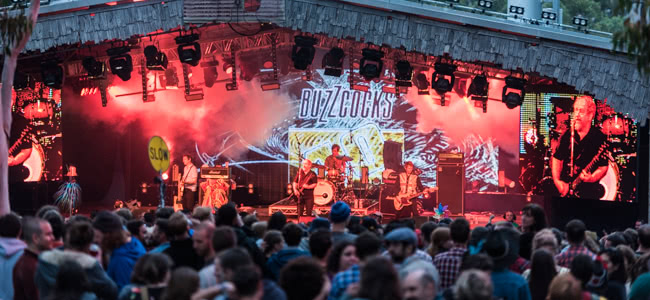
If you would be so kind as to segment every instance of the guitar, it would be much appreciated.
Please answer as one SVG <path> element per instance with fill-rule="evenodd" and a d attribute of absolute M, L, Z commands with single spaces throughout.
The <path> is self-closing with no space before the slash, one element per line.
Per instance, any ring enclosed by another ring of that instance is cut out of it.
<path fill-rule="evenodd" d="M 596 154 L 592 159 L 582 170 L 578 170 L 575 174 L 568 177 L 569 180 L 562 180 L 569 183 L 569 190 L 567 194 L 574 197 L 600 199 L 605 193 L 606 189 L 600 182 L 590 183 L 584 183 L 580 177 L 581 172 L 585 170 L 588 172 L 592 172 L 596 163 L 601 159 L 607 157 L 607 149 L 608 145 L 605 141 L 599 148 Z M 560 196 L 566 196 L 565 194 Z"/>
<path fill-rule="evenodd" d="M 402 210 L 404 206 L 408 206 L 412 204 L 411 200 L 420 196 L 426 193 L 429 193 L 437 190 L 439 188 L 435 187 L 433 188 L 428 188 L 418 193 L 414 194 L 406 194 L 386 197 L 386 199 L 393 200 L 395 210 Z"/>
<path fill-rule="evenodd" d="M 28 161 L 34 154 L 33 152 L 26 160 L 19 164 L 14 165 L 9 167 L 10 177 L 17 178 L 23 178 L 19 180 L 21 181 L 25 180 L 32 176 L 32 172 L 31 168 L 27 165 Z M 26 127 L 21 133 L 21 134 L 14 144 L 8 149 L 8 153 L 10 157 L 15 155 L 18 153 L 15 153 L 20 145 L 31 140 L 32 139 L 28 137 L 32 127 Z"/>
<path fill-rule="evenodd" d="M 288 197 L 293 201 L 295 201 L 299 203 L 303 194 L 304 188 L 306 184 L 311 178 L 313 173 L 309 173 L 307 177 L 304 180 L 301 186 L 298 190 L 298 194 L 295 193 L 292 188 L 291 195 Z"/>

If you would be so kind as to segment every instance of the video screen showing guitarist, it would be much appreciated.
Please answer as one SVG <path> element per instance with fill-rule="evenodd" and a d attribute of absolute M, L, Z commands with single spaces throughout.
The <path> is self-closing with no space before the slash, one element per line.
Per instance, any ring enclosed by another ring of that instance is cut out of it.
<path fill-rule="evenodd" d="M 414 165 L 411 161 L 407 161 L 404 166 L 405 172 L 400 173 L 398 177 L 400 192 L 394 201 L 402 201 L 399 206 L 402 206 L 400 210 L 396 204 L 397 216 L 398 219 L 411 217 L 415 217 L 419 215 L 417 201 L 417 196 L 421 193 L 428 197 L 428 192 L 422 184 L 420 178 L 414 171 Z M 408 199 L 412 197 L 415 198 Z"/>
<path fill-rule="evenodd" d="M 592 199 L 599 199 L 605 191 L 598 182 L 607 174 L 608 160 L 602 153 L 603 146 L 606 142 L 606 136 L 592 124 L 596 111 L 596 106 L 591 97 L 583 96 L 576 99 L 573 106 L 573 130 L 567 130 L 560 139 L 560 143 L 553 156 L 551 167 L 553 181 L 559 195 L 563 197 L 569 195 L 569 196 Z M 571 163 L 573 163 L 573 174 L 571 174 Z M 574 141 L 572 150 L 572 140 Z M 573 151 L 573 159 L 571 154 Z"/>
<path fill-rule="evenodd" d="M 29 177 L 29 170 L 22 165 L 30 156 L 32 152 L 32 136 L 33 134 L 28 120 L 23 115 L 16 112 L 12 112 L 12 123 L 9 141 L 9 155 L 8 159 L 9 173 L 9 182 L 12 183 L 22 182 Z"/>
<path fill-rule="evenodd" d="M 298 171 L 292 183 L 294 196 L 297 196 L 298 208 L 298 217 L 302 216 L 303 209 L 306 208 L 305 212 L 308 217 L 311 214 L 314 203 L 314 190 L 317 184 L 317 177 L 315 173 L 311 171 L 312 163 L 310 160 L 306 159 L 302 161 L 302 167 Z"/>

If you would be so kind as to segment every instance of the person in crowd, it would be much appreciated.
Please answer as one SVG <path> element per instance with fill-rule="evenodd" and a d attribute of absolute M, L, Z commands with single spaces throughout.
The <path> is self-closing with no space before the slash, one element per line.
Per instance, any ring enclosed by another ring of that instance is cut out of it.
<path fill-rule="evenodd" d="M 104 253 L 107 267 L 106 268 L 107 273 L 112 280 L 116 283 L 119 289 L 128 284 L 129 284 L 132 271 L 135 264 L 139 257 L 145 254 L 146 252 L 142 244 L 136 239 L 131 237 L 128 232 L 124 228 L 121 217 L 111 212 L 103 211 L 98 213 L 93 222 L 93 226 L 98 234 L 102 251 Z M 109 256 L 107 260 L 106 256 Z"/>
<path fill-rule="evenodd" d="M 251 265 L 240 267 L 235 270 L 232 280 L 234 291 L 230 293 L 229 299 L 236 300 L 259 300 L 263 299 L 264 292 L 263 287 L 263 282 L 259 270 L 255 267 Z"/>
<path fill-rule="evenodd" d="M 623 299 L 627 299 L 627 295 L 625 286 L 627 281 L 627 272 L 625 268 L 625 261 L 622 253 L 615 248 L 606 248 L 599 253 L 598 260 L 601 263 L 607 277 L 606 280 L 606 289 L 605 296 L 610 300 Z"/>
<path fill-rule="evenodd" d="M 627 245 L 634 249 L 638 249 L 639 245 L 638 244 L 638 231 L 632 228 L 628 228 L 623 231 L 624 238 L 625 236 L 626 241 L 625 245 Z"/>
<path fill-rule="evenodd" d="M 286 265 L 282 270 L 280 274 L 279 285 L 286 291 L 287 300 L 325 300 L 330 290 L 330 282 L 320 262 L 315 259 L 307 257 L 299 257 Z"/>
<path fill-rule="evenodd" d="M 557 276 L 552 280 L 548 290 L 547 300 L 582 300 L 582 289 L 580 281 L 573 276 L 569 273 L 565 273 Z"/>
<path fill-rule="evenodd" d="M 638 242 L 639 246 L 636 250 L 636 252 L 639 257 L 645 254 L 650 253 L 650 225 L 646 224 L 646 225 L 639 226 L 641 227 L 637 230 L 638 236 Z"/>
<path fill-rule="evenodd" d="M 46 220 L 29 217 L 25 217 L 22 221 L 22 231 L 23 239 L 27 244 L 23 254 L 17 262 L 13 270 L 13 278 L 14 300 L 25 300 L 38 299 L 38 290 L 35 285 L 34 278 L 38 261 L 38 255 L 43 252 L 51 249 L 54 238 L 51 226 Z"/>
<path fill-rule="evenodd" d="M 382 228 L 379 224 L 375 218 L 368 216 L 363 216 L 361 220 L 361 225 L 365 230 L 363 231 L 369 231 L 379 235 L 381 235 Z"/>
<path fill-rule="evenodd" d="M 519 256 L 527 259 L 532 256 L 532 241 L 536 233 L 547 227 L 545 212 L 542 207 L 531 202 L 522 209 L 522 224 L 521 228 L 523 233 L 520 237 L 520 246 L 519 244 L 520 251 Z"/>
<path fill-rule="evenodd" d="M 231 227 L 225 226 L 219 226 L 214 231 L 211 238 L 212 248 L 215 254 L 214 257 L 226 250 L 235 247 L 237 243 L 235 232 Z M 215 271 L 214 258 L 213 261 L 208 265 L 202 268 L 199 273 L 201 290 L 217 284 L 217 279 L 215 275 Z"/>
<path fill-rule="evenodd" d="M 632 270 L 630 276 L 630 280 L 633 284 L 634 283 L 638 277 L 645 273 L 650 272 L 650 254 L 644 254 L 644 255 L 638 258 L 635 263 L 632 267 Z"/>
<path fill-rule="evenodd" d="M 268 230 L 265 235 L 261 247 L 264 254 L 267 259 L 284 248 L 284 239 L 281 232 L 276 230 Z"/>
<path fill-rule="evenodd" d="M 175 212 L 173 208 L 171 207 L 164 207 L 162 208 L 158 208 L 155 213 L 155 216 L 156 220 L 165 219 L 169 219 L 174 212 Z"/>
<path fill-rule="evenodd" d="M 479 253 L 470 255 L 469 251 L 464 258 L 460 268 L 460 272 L 461 272 L 473 269 L 483 271 L 489 274 L 494 270 L 494 263 L 491 257 L 484 253 Z"/>
<path fill-rule="evenodd" d="M 486 228 L 488 227 L 483 227 L 479 226 L 471 230 L 469 239 L 468 244 L 469 247 L 475 247 L 476 249 L 480 248 L 479 246 L 481 245 L 481 241 L 485 240 L 489 235 L 490 229 Z"/>
<path fill-rule="evenodd" d="M 353 234 L 347 232 L 347 228 L 346 228 L 350 218 L 350 214 L 351 210 L 348 204 L 342 201 L 338 201 L 332 205 L 330 211 L 329 218 L 332 224 L 332 243 L 335 244 L 342 240 L 349 240 L 353 241 L 357 236 Z"/>
<path fill-rule="evenodd" d="M 286 246 L 281 250 L 271 256 L 266 263 L 267 267 L 271 274 L 271 278 L 277 280 L 281 270 L 289 261 L 301 256 L 309 256 L 309 252 L 303 251 L 298 248 L 300 242 L 303 234 L 303 230 L 299 225 L 292 223 L 287 223 L 283 229 L 282 233 Z"/>
<path fill-rule="evenodd" d="M 422 239 L 422 245 L 421 249 L 423 249 L 427 250 L 431 244 L 432 233 L 438 226 L 435 222 L 429 221 L 424 223 L 420 226 L 420 230 Z M 436 255 L 432 256 L 433 257 Z"/>
<path fill-rule="evenodd" d="M 174 269 L 185 266 L 193 269 L 197 271 L 201 269 L 204 263 L 204 259 L 199 255 L 193 245 L 193 239 L 189 236 L 190 222 L 184 214 L 177 212 L 172 215 L 169 220 L 169 224 L 168 228 L 170 236 L 172 237 L 169 248 L 163 251 L 163 253 L 168 255 L 174 263 Z"/>
<path fill-rule="evenodd" d="M 327 259 L 328 260 L 326 269 L 330 278 L 334 277 L 337 273 L 342 272 L 347 270 L 354 265 L 359 264 L 359 258 L 357 257 L 355 243 L 347 240 L 343 240 L 333 246 L 331 251 Z"/>
<path fill-rule="evenodd" d="M 331 231 L 324 229 L 319 229 L 310 234 L 309 240 L 309 247 L 311 255 L 313 258 L 317 259 L 323 268 L 324 270 L 327 266 L 327 257 L 330 252 L 332 246 L 331 235 Z"/>
<path fill-rule="evenodd" d="M 557 240 L 553 232 L 549 229 L 543 229 L 536 234 L 533 240 L 533 254 L 539 250 L 544 250 L 554 257 L 557 255 L 558 247 Z M 555 259 L 553 259 L 553 266 L 555 266 L 556 274 L 561 274 L 569 272 L 569 268 L 559 266 L 555 263 Z M 528 269 L 521 274 L 528 281 L 532 270 Z M 531 265 L 532 263 L 532 257 L 531 259 Z"/>
<path fill-rule="evenodd" d="M 607 235 L 605 238 L 604 244 L 604 248 L 614 248 L 619 245 L 626 245 L 627 243 L 626 239 L 623 233 L 617 231 Z"/>
<path fill-rule="evenodd" d="M 548 289 L 553 278 L 557 275 L 557 271 L 554 259 L 553 254 L 545 249 L 537 249 L 533 254 L 531 262 L 531 268 L 528 276 L 524 276 L 528 281 L 532 298 L 532 300 L 544 300 L 548 294 Z"/>
<path fill-rule="evenodd" d="M 153 230 L 152 240 L 156 247 L 149 252 L 154 253 L 161 253 L 171 246 L 169 241 L 171 238 L 169 235 L 169 219 L 157 219 L 155 223 L 154 232 Z"/>
<path fill-rule="evenodd" d="M 182 266 L 175 269 L 172 273 L 169 282 L 162 295 L 162 300 L 188 300 L 192 299 L 192 295 L 199 290 L 199 277 L 197 272 L 191 268 L 186 266 Z"/>
<path fill-rule="evenodd" d="M 357 216 L 350 216 L 350 219 L 347 226 L 346 227 L 349 233 L 352 234 L 357 235 L 357 236 L 366 230 L 366 228 L 361 225 L 361 217 Z"/>
<path fill-rule="evenodd" d="M 215 222 L 214 217 L 212 213 L 212 208 L 203 206 L 198 206 L 200 207 L 195 207 L 192 213 L 192 218 L 196 219 L 202 222 L 209 221 L 207 222 L 213 223 Z"/>
<path fill-rule="evenodd" d="M 127 222 L 133 219 L 133 215 L 130 209 L 125 207 L 119 209 L 115 212 L 118 216 L 122 217 L 125 222 Z"/>
<path fill-rule="evenodd" d="M 636 255 L 633 249 L 626 245 L 620 245 L 615 248 L 620 251 L 624 258 L 624 264 L 627 276 L 628 281 L 627 281 L 626 285 L 629 291 L 629 286 L 627 286 L 630 282 L 632 272 L 632 268 L 636 262 Z"/>
<path fill-rule="evenodd" d="M 246 232 L 241 219 L 233 202 L 222 206 L 217 212 L 217 226 L 222 225 L 231 227 L 236 235 L 237 245 L 246 249 L 250 254 L 256 265 L 262 269 L 262 272 L 266 277 L 268 270 L 265 270 L 266 267 L 264 254 L 254 241 L 252 231 L 250 231 L 250 235 Z M 286 221 L 286 216 L 284 220 Z"/>
<path fill-rule="evenodd" d="M 146 230 L 144 221 L 137 219 L 133 219 L 128 221 L 126 225 L 127 229 L 128 230 L 132 237 L 136 238 L 140 241 L 142 245 L 146 245 L 146 240 L 145 238 L 146 234 Z"/>
<path fill-rule="evenodd" d="M 371 232 L 367 232 L 360 235 L 354 242 L 356 254 L 360 261 L 359 264 L 354 265 L 347 270 L 338 273 L 332 280 L 332 287 L 328 298 L 329 300 L 342 299 L 347 288 L 351 285 L 358 282 L 360 278 L 361 268 L 363 266 L 374 256 L 379 254 L 381 249 L 382 243 L 381 239 Z M 387 263 L 392 266 L 392 264 Z"/>
<path fill-rule="evenodd" d="M 417 253 L 417 236 L 413 230 L 407 227 L 403 227 L 394 230 L 387 234 L 384 239 L 387 244 L 387 251 L 392 261 L 397 269 L 406 264 L 413 259 L 421 259 L 428 262 L 432 261 L 430 256 L 424 252 L 420 254 Z"/>
<path fill-rule="evenodd" d="M 650 299 L 650 274 L 649 270 L 650 266 L 650 253 L 645 253 L 642 257 L 638 259 L 633 269 L 633 273 L 632 284 L 629 291 L 628 296 L 628 300 L 645 300 Z"/>
<path fill-rule="evenodd" d="M 147 235 L 150 236 L 154 233 L 153 232 L 155 225 L 156 218 L 155 217 L 155 213 L 152 209 L 143 215 L 143 219 L 145 223 L 145 227 L 147 232 Z"/>
<path fill-rule="evenodd" d="M 519 233 L 513 229 L 502 229 L 491 232 L 484 245 L 485 252 L 494 260 L 494 270 L 491 275 L 494 290 L 493 293 L 494 297 L 511 300 L 531 300 L 531 295 L 528 283 L 522 276 L 509 270 L 509 267 L 517 260 L 519 251 Z"/>
<path fill-rule="evenodd" d="M 56 300 L 73 300 L 96 300 L 97 298 L 95 294 L 91 291 L 90 284 L 83 267 L 77 262 L 73 260 L 67 260 L 62 263 L 60 268 L 56 275 L 56 281 L 51 295 L 47 297 L 41 297 L 41 299 Z"/>
<path fill-rule="evenodd" d="M 268 229 L 268 223 L 265 221 L 260 221 L 253 223 L 251 229 L 254 233 L 254 237 L 256 241 L 256 245 L 261 248 L 261 244 L 266 233 Z"/>
<path fill-rule="evenodd" d="M 44 214 L 51 210 L 55 210 L 55 211 L 59 212 L 59 208 L 57 206 L 51 205 L 43 205 L 45 206 L 41 206 L 37 211 L 35 215 L 36 218 L 43 219 Z"/>
<path fill-rule="evenodd" d="M 593 295 L 597 295 L 605 299 L 612 300 L 625 300 L 625 287 L 618 285 L 610 286 L 609 283 L 607 270 L 599 260 L 591 261 L 592 267 L 592 276 L 590 280 L 586 285 L 585 290 L 589 292 Z"/>
<path fill-rule="evenodd" d="M 391 263 L 387 258 L 381 256 L 377 256 L 372 258 L 362 267 L 358 291 L 353 299 L 376 300 L 398 300 L 402 299 L 399 281 L 396 271 Z"/>
<path fill-rule="evenodd" d="M 250 214 L 245 216 L 243 219 L 244 227 L 251 228 L 252 230 L 252 225 L 257 222 L 259 221 L 257 217 L 256 213 L 252 214 Z"/>
<path fill-rule="evenodd" d="M 14 299 L 13 280 L 13 271 L 14 267 L 20 258 L 23 256 L 24 250 L 27 246 L 19 237 L 21 234 L 21 224 L 20 217 L 13 213 L 0 216 L 0 299 Z"/>
<path fill-rule="evenodd" d="M 587 299 L 599 299 L 602 297 L 598 294 L 594 293 L 587 288 L 594 275 L 594 263 L 592 258 L 590 255 L 582 254 L 577 254 L 573 259 L 570 266 L 570 273 L 577 279 L 581 282 L 581 287 L 583 290 L 583 297 Z"/>
<path fill-rule="evenodd" d="M 489 274 L 483 271 L 474 269 L 470 269 L 462 272 L 458 278 L 458 280 L 453 287 L 454 300 L 491 300 L 493 293 L 493 286 Z"/>
<path fill-rule="evenodd" d="M 131 279 L 131 283 L 123 288 L 120 292 L 118 300 L 161 300 L 163 291 L 166 287 L 171 274 L 171 270 L 173 263 L 168 256 L 160 253 L 150 253 L 143 256 L 136 262 Z"/>
<path fill-rule="evenodd" d="M 212 237 L 214 233 L 216 228 L 213 223 L 208 221 L 204 221 L 197 227 L 192 237 L 193 245 L 196 253 L 204 260 L 202 265 L 206 266 L 212 263 L 214 259 L 216 254 L 212 242 Z"/>
<path fill-rule="evenodd" d="M 276 230 L 281 231 L 286 223 L 287 223 L 287 219 L 285 215 L 281 212 L 280 213 L 279 211 L 272 214 L 269 219 L 268 222 L 267 230 Z"/>
<path fill-rule="evenodd" d="M 317 231 L 330 231 L 331 225 L 328 219 L 320 217 L 317 217 L 312 220 L 307 231 L 310 235 Z M 301 240 L 299 247 L 300 249 L 305 251 L 310 252 L 310 247 L 309 243 L 310 239 L 310 236 L 304 236 Z M 330 236 L 331 238 L 331 233 Z"/>
<path fill-rule="evenodd" d="M 438 227 L 432 232 L 430 237 L 431 243 L 427 251 L 430 256 L 434 258 L 439 254 L 447 251 L 453 247 L 453 243 L 451 239 L 450 229 L 446 227 Z"/>
<path fill-rule="evenodd" d="M 441 289 L 446 289 L 452 286 L 458 277 L 463 257 L 467 251 L 467 243 L 470 236 L 470 224 L 465 218 L 458 218 L 451 223 L 449 228 L 452 241 L 454 245 L 449 251 L 437 254 L 433 260 L 433 263 L 440 274 L 441 278 Z"/>
<path fill-rule="evenodd" d="M 84 221 L 76 221 L 68 224 L 66 230 L 64 240 L 64 250 L 58 249 L 43 252 L 39 255 L 38 262 L 34 279 L 40 299 L 46 299 L 55 288 L 57 278 L 57 274 L 66 261 L 74 261 L 80 264 L 90 284 L 90 289 L 99 299 L 116 299 L 118 292 L 117 286 L 104 270 L 97 259 L 89 254 L 94 238 L 95 232 L 91 223 Z"/>
<path fill-rule="evenodd" d="M 569 222 L 568 222 L 565 228 L 567 239 L 570 245 L 570 247 L 566 249 L 560 254 L 556 255 L 555 259 L 558 265 L 563 267 L 567 267 L 571 266 L 572 261 L 576 255 L 585 254 L 593 259 L 597 256 L 583 245 L 585 238 L 586 225 L 580 220 L 575 219 Z"/>
<path fill-rule="evenodd" d="M 432 264 L 421 260 L 417 260 L 408 264 L 401 269 L 399 273 L 399 277 L 401 281 L 401 288 L 403 299 L 408 300 L 432 300 L 436 298 L 440 280 L 438 272 Z"/>
<path fill-rule="evenodd" d="M 53 232 L 54 240 L 52 244 L 52 248 L 58 248 L 63 246 L 64 224 L 64 217 L 60 214 L 58 210 L 47 210 L 41 218 L 49 222 Z"/>
<path fill-rule="evenodd" d="M 519 229 L 520 226 L 516 223 L 516 215 L 511 211 L 506 211 L 504 215 L 504 217 L 505 221 L 510 223 L 515 229 Z"/>

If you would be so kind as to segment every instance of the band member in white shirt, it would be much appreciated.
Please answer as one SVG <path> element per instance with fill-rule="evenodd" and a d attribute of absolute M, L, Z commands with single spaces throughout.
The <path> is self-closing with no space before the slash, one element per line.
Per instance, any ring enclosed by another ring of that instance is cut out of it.
<path fill-rule="evenodd" d="M 184 165 L 183 174 L 181 179 L 181 183 L 184 187 L 182 196 L 183 210 L 189 210 L 190 212 L 193 210 L 195 203 L 197 187 L 198 178 L 198 174 L 196 166 L 192 163 L 192 157 L 188 154 L 184 154 L 182 160 Z"/>

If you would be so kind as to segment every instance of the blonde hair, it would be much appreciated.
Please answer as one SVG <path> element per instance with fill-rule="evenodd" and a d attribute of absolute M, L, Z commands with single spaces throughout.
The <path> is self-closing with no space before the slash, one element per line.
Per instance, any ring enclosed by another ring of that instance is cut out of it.
<path fill-rule="evenodd" d="M 554 255 L 557 254 L 558 246 L 558 242 L 554 233 L 549 229 L 544 229 L 535 234 L 533 239 L 532 246 L 532 252 L 544 246 L 550 246 L 554 248 L 555 253 L 551 253 Z"/>

